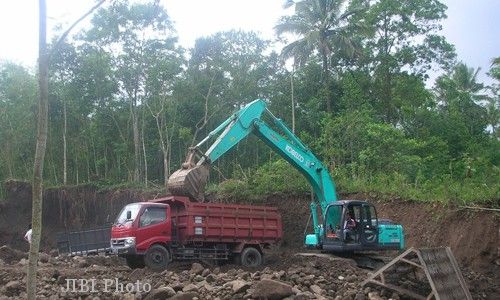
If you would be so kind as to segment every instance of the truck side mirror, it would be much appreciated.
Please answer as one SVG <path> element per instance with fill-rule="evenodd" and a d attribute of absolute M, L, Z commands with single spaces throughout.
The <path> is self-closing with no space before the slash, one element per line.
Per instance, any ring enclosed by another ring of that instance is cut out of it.
<path fill-rule="evenodd" d="M 128 221 L 129 220 L 131 219 L 131 211 L 127 211 L 126 217 Z"/>

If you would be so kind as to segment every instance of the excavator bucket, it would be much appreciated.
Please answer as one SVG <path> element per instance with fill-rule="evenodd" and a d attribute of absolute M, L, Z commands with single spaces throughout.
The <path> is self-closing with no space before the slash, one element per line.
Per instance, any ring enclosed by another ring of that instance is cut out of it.
<path fill-rule="evenodd" d="M 197 165 L 192 167 L 182 168 L 173 173 L 169 178 L 167 184 L 167 188 L 170 193 L 174 195 L 188 196 L 197 201 L 204 202 L 204 189 L 208 179 L 209 173 L 209 167 L 205 164 L 201 165 Z"/>

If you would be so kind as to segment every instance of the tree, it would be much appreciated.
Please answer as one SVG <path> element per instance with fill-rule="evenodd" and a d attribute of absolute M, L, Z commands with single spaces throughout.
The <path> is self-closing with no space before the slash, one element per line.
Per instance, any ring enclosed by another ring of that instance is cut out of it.
<path fill-rule="evenodd" d="M 446 17 L 446 6 L 437 0 L 378 0 L 371 6 L 366 15 L 367 21 L 376 31 L 375 35 L 366 41 L 366 47 L 369 51 L 363 63 L 369 66 L 370 72 L 374 79 L 373 93 L 375 102 L 374 106 L 380 113 L 384 121 L 397 125 L 400 120 L 401 114 L 400 110 L 405 103 L 398 103 L 394 98 L 395 81 L 400 73 L 408 73 L 425 79 L 430 68 L 436 65 L 448 70 L 453 66 L 455 57 L 454 47 L 438 34 L 441 28 L 440 21 Z"/>
<path fill-rule="evenodd" d="M 165 41 L 164 46 L 174 45 L 171 40 L 175 41 L 173 26 L 168 15 L 163 7 L 159 5 L 158 1 L 153 1 L 146 3 L 137 3 L 129 5 L 128 1 L 118 1 L 106 10 L 100 10 L 92 20 L 93 27 L 86 33 L 85 40 L 96 45 L 104 45 L 107 52 L 114 55 L 116 66 L 115 75 L 120 83 L 120 95 L 128 102 L 130 118 L 132 122 L 132 129 L 134 156 L 132 177 L 134 182 L 139 182 L 141 173 L 141 140 L 139 128 L 139 106 L 143 103 L 145 94 L 146 71 L 148 67 L 154 66 L 154 62 L 148 59 L 148 55 L 155 49 L 162 49 L 157 46 Z"/>
<path fill-rule="evenodd" d="M 37 84 L 35 76 L 29 72 L 26 68 L 8 62 L 0 63 L 0 140 L 7 142 L 0 143 L 0 178 L 28 178 L 32 176 L 33 156 L 33 150 L 35 147 L 34 133 L 36 126 L 32 120 L 35 118 L 34 109 L 37 99 Z"/>
<path fill-rule="evenodd" d="M 496 80 L 489 88 L 491 94 L 486 97 L 487 105 L 487 116 L 489 124 L 491 127 L 492 137 L 500 138 L 498 131 L 497 132 L 500 121 L 500 57 L 496 57 L 498 58 L 493 59 L 491 67 L 488 73 L 489 76 Z"/>
<path fill-rule="evenodd" d="M 37 133 L 37 139 L 34 162 L 33 173 L 32 202 L 32 241 L 30 245 L 29 257 L 26 286 L 28 299 L 32 300 L 36 299 L 36 277 L 42 225 L 43 191 L 43 171 L 47 140 L 48 114 L 48 75 L 50 55 L 52 53 L 48 51 L 46 39 L 46 0 L 39 0 L 39 56 L 38 60 L 39 68 L 38 83 L 39 87 Z M 104 0 L 98 3 L 71 26 L 61 36 L 52 49 L 53 52 L 69 33 L 72 28 L 84 18 L 100 6 Z"/>
<path fill-rule="evenodd" d="M 286 33 L 296 34 L 299 38 L 285 46 L 282 51 L 282 55 L 286 58 L 293 57 L 298 64 L 302 65 L 306 63 L 309 57 L 318 50 L 322 66 L 322 81 L 325 95 L 324 100 L 328 112 L 332 111 L 329 88 L 330 80 L 330 62 L 332 55 L 341 53 L 351 56 L 356 52 L 356 46 L 352 37 L 355 28 L 362 24 L 349 22 L 351 18 L 362 11 L 361 6 L 357 6 L 347 5 L 347 0 L 312 0 L 290 1 L 286 3 L 285 7 L 295 6 L 295 15 L 282 17 L 279 22 L 275 27 L 275 31 L 279 35 Z"/>

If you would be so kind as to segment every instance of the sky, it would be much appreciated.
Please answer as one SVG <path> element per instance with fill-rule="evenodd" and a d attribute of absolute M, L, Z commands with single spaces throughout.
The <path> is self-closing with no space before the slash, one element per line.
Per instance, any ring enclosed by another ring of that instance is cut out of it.
<path fill-rule="evenodd" d="M 161 0 L 168 13 L 175 23 L 179 38 L 179 42 L 186 48 L 192 47 L 197 37 L 209 35 L 219 31 L 234 29 L 252 30 L 261 33 L 262 38 L 273 39 L 273 28 L 280 16 L 288 13 L 282 9 L 283 0 Z M 500 56 L 500 0 L 440 0 L 448 6 L 448 19 L 443 22 L 443 29 L 442 33 L 456 48 L 458 59 L 473 67 L 481 67 L 480 80 L 489 82 L 485 73 L 489 68 L 492 58 Z M 9 60 L 30 67 L 34 67 L 36 62 L 38 47 L 38 0 L 0 0 L 0 60 Z M 47 7 L 49 35 L 54 33 L 49 29 L 60 23 L 65 28 L 90 8 L 93 4 L 94 0 L 47 0 Z M 89 18 L 72 32 L 76 32 L 89 22 Z"/>

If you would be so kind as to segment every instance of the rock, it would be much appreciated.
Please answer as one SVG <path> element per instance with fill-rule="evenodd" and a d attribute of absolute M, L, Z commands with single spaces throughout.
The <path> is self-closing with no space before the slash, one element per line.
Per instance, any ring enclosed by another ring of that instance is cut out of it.
<path fill-rule="evenodd" d="M 52 249 L 49 253 L 49 255 L 53 257 L 57 257 L 59 254 L 57 249 Z"/>
<path fill-rule="evenodd" d="M 339 281 L 340 280 L 344 280 L 346 278 L 343 276 L 338 276 Z"/>
<path fill-rule="evenodd" d="M 205 280 L 209 283 L 215 282 L 217 280 L 217 276 L 213 274 L 208 274 L 210 275 L 206 276 Z"/>
<path fill-rule="evenodd" d="M 168 299 L 173 300 L 193 300 L 193 299 L 198 297 L 198 294 L 194 292 L 189 292 L 187 293 L 180 293 Z"/>
<path fill-rule="evenodd" d="M 28 264 L 28 260 L 24 258 L 23 258 L 19 260 L 18 264 L 22 265 L 23 266 L 27 265 Z"/>
<path fill-rule="evenodd" d="M 212 273 L 216 275 L 218 275 L 220 272 L 220 268 L 218 267 L 216 267 L 213 271 Z"/>
<path fill-rule="evenodd" d="M 294 296 L 293 299 L 296 300 L 303 300 L 314 299 L 315 297 L 311 292 L 307 291 L 305 292 L 301 292 Z"/>
<path fill-rule="evenodd" d="M 52 273 L 51 279 L 52 278 L 56 280 L 60 277 L 61 274 L 60 274 L 59 270 L 55 269 Z"/>
<path fill-rule="evenodd" d="M 50 258 L 51 257 L 47 254 L 42 252 L 43 253 L 39 253 L 39 261 L 43 263 L 48 263 Z"/>
<path fill-rule="evenodd" d="M 201 275 L 201 276 L 206 277 L 209 273 L 210 275 L 210 270 L 207 268 L 208 269 L 204 269 Z"/>
<path fill-rule="evenodd" d="M 230 283 L 232 286 L 233 293 L 237 293 L 244 292 L 251 286 L 251 283 L 241 280 L 233 280 L 235 281 L 231 281 Z"/>
<path fill-rule="evenodd" d="M 130 293 L 127 293 L 123 295 L 122 294 L 121 299 L 124 300 L 135 300 L 135 295 Z"/>
<path fill-rule="evenodd" d="M 378 292 L 371 292 L 369 293 L 368 294 L 368 299 L 371 300 L 384 300 L 379 296 Z"/>
<path fill-rule="evenodd" d="M 204 270 L 205 269 L 201 264 L 197 263 L 193 263 L 191 268 L 190 273 L 197 275 L 203 274 L 202 273 Z"/>
<path fill-rule="evenodd" d="M 0 258 L 0 266 L 4 266 L 5 265 L 5 261 L 4 263 L 3 259 Z"/>
<path fill-rule="evenodd" d="M 323 289 L 320 287 L 316 285 L 311 285 L 310 288 L 311 292 L 317 295 L 321 295 L 323 293 Z"/>
<path fill-rule="evenodd" d="M 400 297 L 398 293 L 394 292 L 393 292 L 390 298 L 396 300 L 400 300 Z"/>
<path fill-rule="evenodd" d="M 170 284 L 170 288 L 171 286 L 175 291 L 179 291 L 183 289 L 184 285 L 180 282 L 176 281 L 176 282 Z"/>
<path fill-rule="evenodd" d="M 18 295 L 19 291 L 21 288 L 21 283 L 18 281 L 9 281 L 4 287 L 5 294 L 8 296 L 13 296 Z"/>
<path fill-rule="evenodd" d="M 175 290 L 171 287 L 166 287 L 164 286 L 151 291 L 145 299 L 146 300 L 158 300 L 162 299 L 162 300 L 173 296 L 176 294 Z"/>
<path fill-rule="evenodd" d="M 76 262 L 77 267 L 81 268 L 85 268 L 90 266 L 89 262 L 82 258 L 80 259 L 78 259 L 77 264 Z"/>
<path fill-rule="evenodd" d="M 354 300 L 366 300 L 366 298 L 364 294 L 362 293 L 357 293 L 354 298 Z"/>
<path fill-rule="evenodd" d="M 214 290 L 214 287 L 213 287 L 209 284 L 205 282 L 205 284 L 201 287 L 205 288 L 205 290 L 209 291 L 209 292 Z"/>
<path fill-rule="evenodd" d="M 206 279 L 201 275 L 196 275 L 193 279 L 193 281 L 198 282 L 204 281 Z"/>
<path fill-rule="evenodd" d="M 262 279 L 262 280 L 253 285 L 253 289 L 252 298 L 260 298 L 272 300 L 275 299 L 280 299 L 284 298 L 293 294 L 292 286 L 282 282 L 269 279 Z"/>
<path fill-rule="evenodd" d="M 198 287 L 194 284 L 191 283 L 187 285 L 182 288 L 182 291 L 185 292 L 189 292 L 194 291 L 194 292 L 198 291 Z"/>

